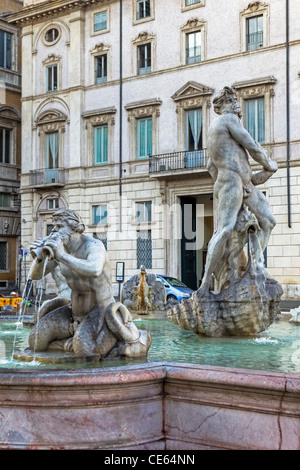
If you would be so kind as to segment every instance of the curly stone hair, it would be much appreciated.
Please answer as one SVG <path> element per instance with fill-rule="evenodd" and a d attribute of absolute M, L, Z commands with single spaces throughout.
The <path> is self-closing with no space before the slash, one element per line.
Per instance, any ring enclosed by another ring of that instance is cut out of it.
<path fill-rule="evenodd" d="M 69 209 L 60 209 L 54 213 L 52 217 L 54 222 L 59 220 L 64 221 L 62 220 L 66 220 L 73 230 L 80 233 L 83 233 L 85 229 L 85 226 L 80 216 L 77 211 Z"/>
<path fill-rule="evenodd" d="M 213 100 L 214 110 L 216 113 L 220 115 L 221 113 L 221 108 L 222 104 L 227 97 L 230 96 L 237 98 L 236 92 L 235 91 L 232 87 L 226 86 L 221 90 L 219 91 Z M 239 112 L 239 117 L 241 117 L 240 113 Z"/>

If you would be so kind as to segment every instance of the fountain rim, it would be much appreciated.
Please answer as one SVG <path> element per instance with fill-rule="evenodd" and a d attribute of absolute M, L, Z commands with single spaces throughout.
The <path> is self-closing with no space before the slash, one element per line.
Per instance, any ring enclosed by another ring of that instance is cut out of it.
<path fill-rule="evenodd" d="M 191 382 L 200 382 L 219 384 L 230 386 L 239 384 L 245 387 L 261 389 L 275 389 L 279 391 L 285 390 L 289 382 L 299 381 L 295 391 L 295 385 L 291 386 L 292 391 L 300 393 L 300 373 L 267 371 L 261 370 L 214 366 L 162 361 L 158 362 L 110 367 L 103 369 L 96 368 L 64 369 L 49 369 L 29 370 L 25 368 L 0 368 L 0 387 L 5 385 L 28 386 L 50 386 L 54 387 L 67 386 L 119 385 L 123 385 L 148 381 L 181 380 Z"/>

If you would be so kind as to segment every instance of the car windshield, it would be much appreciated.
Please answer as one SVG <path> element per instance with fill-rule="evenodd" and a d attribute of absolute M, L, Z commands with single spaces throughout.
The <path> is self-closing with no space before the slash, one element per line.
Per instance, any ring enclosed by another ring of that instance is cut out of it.
<path fill-rule="evenodd" d="M 171 277 L 165 277 L 162 279 L 164 279 L 173 287 L 182 287 L 186 288 L 187 286 L 182 282 L 175 278 Z"/>

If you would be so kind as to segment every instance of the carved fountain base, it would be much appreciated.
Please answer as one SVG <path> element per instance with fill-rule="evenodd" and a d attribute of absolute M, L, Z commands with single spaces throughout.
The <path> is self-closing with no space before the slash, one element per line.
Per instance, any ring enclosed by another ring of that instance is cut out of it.
<path fill-rule="evenodd" d="M 272 279 L 266 278 L 261 274 L 254 273 L 249 270 L 243 277 L 232 282 L 229 287 L 225 288 L 218 294 L 199 288 L 190 299 L 184 299 L 180 304 L 176 305 L 168 311 L 168 317 L 171 322 L 179 325 L 182 329 L 191 330 L 196 334 L 213 337 L 230 336 L 252 336 L 264 331 L 275 321 L 276 317 L 280 312 L 280 299 L 283 292 L 282 288 L 276 280 Z"/>

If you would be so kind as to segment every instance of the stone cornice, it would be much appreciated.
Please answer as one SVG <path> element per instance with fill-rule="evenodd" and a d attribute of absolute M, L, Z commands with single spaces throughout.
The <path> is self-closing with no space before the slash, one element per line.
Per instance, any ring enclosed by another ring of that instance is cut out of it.
<path fill-rule="evenodd" d="M 51 1 L 47 0 L 36 5 L 25 7 L 19 12 L 11 15 L 7 18 L 9 23 L 21 24 L 23 25 L 32 23 L 47 18 L 51 16 L 55 16 L 69 11 L 73 9 L 79 9 L 84 8 L 87 6 L 99 3 L 108 3 L 110 0 L 55 0 Z"/>

